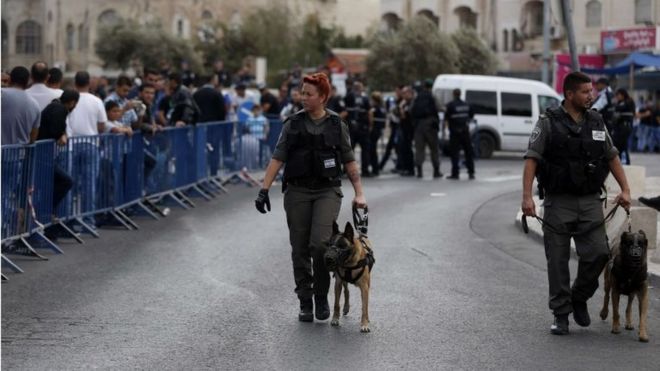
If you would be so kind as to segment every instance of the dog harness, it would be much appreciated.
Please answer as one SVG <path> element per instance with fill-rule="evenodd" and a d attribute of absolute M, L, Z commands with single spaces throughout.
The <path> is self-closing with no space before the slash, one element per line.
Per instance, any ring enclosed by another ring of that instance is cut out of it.
<path fill-rule="evenodd" d="M 336 272 L 342 280 L 350 283 L 355 284 L 362 276 L 368 265 L 370 272 L 375 262 L 375 258 L 371 249 L 367 245 L 365 241 L 366 235 L 359 234 L 359 240 L 362 245 L 363 249 L 367 252 L 366 256 L 362 259 L 355 265 L 351 267 L 347 267 L 343 268 L 346 275 L 342 275 L 338 268 Z M 356 269 L 360 269 L 359 273 L 353 277 L 352 274 L 353 270 L 358 270 Z"/>

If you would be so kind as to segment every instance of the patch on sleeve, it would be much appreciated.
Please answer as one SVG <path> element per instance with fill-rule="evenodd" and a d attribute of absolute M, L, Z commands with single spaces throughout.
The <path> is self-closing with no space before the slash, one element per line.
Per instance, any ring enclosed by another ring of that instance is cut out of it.
<path fill-rule="evenodd" d="M 530 143 L 533 143 L 537 141 L 541 134 L 541 128 L 540 126 L 536 126 L 533 130 L 530 137 Z"/>

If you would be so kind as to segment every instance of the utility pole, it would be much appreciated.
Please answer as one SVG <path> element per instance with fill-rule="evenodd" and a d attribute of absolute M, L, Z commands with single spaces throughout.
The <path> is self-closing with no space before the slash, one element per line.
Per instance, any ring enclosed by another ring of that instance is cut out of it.
<path fill-rule="evenodd" d="M 551 0 L 544 0 L 543 15 L 543 55 L 542 76 L 542 82 L 549 85 L 549 76 L 550 54 L 550 4 Z"/>
<path fill-rule="evenodd" d="M 567 36 L 569 45 L 569 49 L 571 56 L 571 66 L 573 71 L 580 71 L 576 47 L 574 29 L 573 30 L 572 14 L 569 0 L 561 0 L 562 10 L 562 15 L 567 32 Z"/>

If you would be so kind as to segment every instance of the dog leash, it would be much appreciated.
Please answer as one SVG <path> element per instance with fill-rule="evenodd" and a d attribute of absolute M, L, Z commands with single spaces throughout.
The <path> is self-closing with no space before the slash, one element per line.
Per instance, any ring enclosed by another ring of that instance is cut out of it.
<path fill-rule="evenodd" d="M 359 209 L 356 204 L 352 204 L 353 223 L 355 227 L 361 235 L 367 235 L 368 229 L 368 208 L 369 207 L 365 206 L 361 215 Z"/>
<path fill-rule="evenodd" d="M 578 234 L 573 234 L 569 232 L 565 232 L 561 231 L 555 226 L 540 217 L 535 215 L 534 218 L 538 220 L 542 227 L 546 228 L 552 232 L 559 235 L 580 235 L 585 234 L 594 230 L 604 225 L 613 218 L 616 212 L 620 205 L 617 204 L 604 218 L 603 221 L 582 232 Z M 524 233 L 529 233 L 529 227 L 527 221 L 527 216 L 523 215 L 521 220 Z M 629 211 L 627 211 L 628 217 L 628 223 L 629 231 L 631 230 L 630 217 Z"/>

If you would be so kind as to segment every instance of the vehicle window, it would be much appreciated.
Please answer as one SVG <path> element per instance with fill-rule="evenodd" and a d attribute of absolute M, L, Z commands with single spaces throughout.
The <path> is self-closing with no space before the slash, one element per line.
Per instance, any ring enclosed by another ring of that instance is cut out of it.
<path fill-rule="evenodd" d="M 502 115 L 515 116 L 532 117 L 532 100 L 530 94 L 510 93 L 505 93 L 501 93 L 502 103 Z"/>
<path fill-rule="evenodd" d="M 496 92 L 486 91 L 466 90 L 466 101 L 472 108 L 475 114 L 480 114 L 497 115 L 497 101 Z"/>
<path fill-rule="evenodd" d="M 557 98 L 549 96 L 538 95 L 539 113 L 543 113 L 549 108 L 555 108 L 559 106 L 560 102 Z"/>
<path fill-rule="evenodd" d="M 452 92 L 452 90 L 448 89 L 435 89 L 434 92 L 434 96 L 436 101 L 436 105 L 439 110 L 443 111 L 446 109 L 446 105 L 453 99 Z"/>

